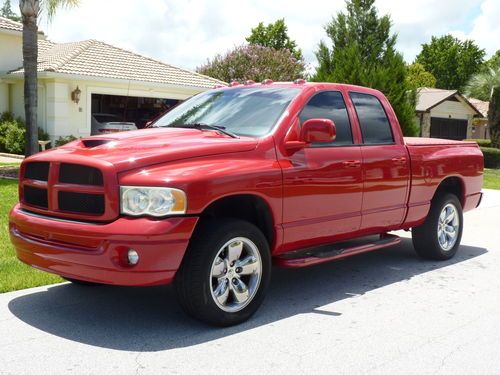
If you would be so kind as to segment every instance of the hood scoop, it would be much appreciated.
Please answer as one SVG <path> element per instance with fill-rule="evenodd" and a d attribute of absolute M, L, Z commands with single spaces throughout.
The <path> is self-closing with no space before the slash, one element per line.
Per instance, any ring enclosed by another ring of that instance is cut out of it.
<path fill-rule="evenodd" d="M 81 141 L 82 145 L 87 148 L 91 148 L 103 145 L 111 142 L 113 140 L 109 139 L 85 139 Z"/>

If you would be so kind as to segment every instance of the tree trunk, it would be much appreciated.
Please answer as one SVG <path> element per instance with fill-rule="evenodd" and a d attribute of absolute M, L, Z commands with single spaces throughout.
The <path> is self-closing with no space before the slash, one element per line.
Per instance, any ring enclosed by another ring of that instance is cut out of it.
<path fill-rule="evenodd" d="M 488 125 L 490 128 L 490 135 L 492 143 L 492 147 L 500 148 L 500 87 L 495 87 L 493 91 L 490 101 L 488 112 Z"/>
<path fill-rule="evenodd" d="M 37 68 L 38 46 L 37 42 L 38 36 L 37 17 L 39 12 L 23 12 L 23 5 L 32 9 L 39 4 L 28 4 L 31 3 L 38 3 L 38 1 L 20 1 L 20 6 L 23 17 L 23 56 L 24 78 L 24 98 L 25 110 L 26 132 L 26 138 L 25 155 L 28 156 L 37 153 L 39 148 L 38 143 L 37 106 L 38 99 L 37 84 Z"/>

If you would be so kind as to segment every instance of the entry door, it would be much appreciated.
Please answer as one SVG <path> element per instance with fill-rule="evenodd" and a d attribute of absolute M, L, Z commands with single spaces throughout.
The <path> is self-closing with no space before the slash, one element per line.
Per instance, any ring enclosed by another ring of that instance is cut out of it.
<path fill-rule="evenodd" d="M 289 157 L 287 166 L 283 167 L 284 187 L 284 202 L 283 215 L 285 244 L 289 249 L 330 242 L 338 235 L 355 232 L 359 229 L 361 220 L 360 214 L 362 195 L 361 164 L 361 147 L 353 144 L 351 126 L 342 94 L 337 91 L 323 91 L 315 94 L 304 108 L 299 118 L 301 124 L 309 118 L 327 118 L 334 121 L 337 131 L 337 139 L 329 144 L 314 144 L 297 152 Z"/>
<path fill-rule="evenodd" d="M 405 145 L 395 141 L 390 124 L 385 111 L 379 100 L 375 96 L 362 93 L 351 92 L 350 96 L 357 114 L 363 141 L 361 148 L 362 159 L 363 189 L 362 218 L 361 229 L 375 229 L 384 231 L 398 227 L 403 221 L 406 210 L 406 205 L 409 181 L 409 157 Z"/>

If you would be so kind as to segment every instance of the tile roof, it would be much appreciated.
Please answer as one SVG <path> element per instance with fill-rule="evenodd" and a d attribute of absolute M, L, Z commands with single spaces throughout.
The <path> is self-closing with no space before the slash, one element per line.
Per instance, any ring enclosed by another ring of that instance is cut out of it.
<path fill-rule="evenodd" d="M 87 76 L 131 80 L 173 85 L 211 88 L 216 85 L 225 83 L 216 79 L 170 65 L 96 40 L 88 40 L 70 43 L 55 43 L 45 40 L 39 40 L 38 71 Z M 12 74 L 22 74 L 24 69 L 20 68 L 9 73 Z"/>
<path fill-rule="evenodd" d="M 22 23 L 16 22 L 6 18 L 0 16 L 0 29 L 4 29 L 16 31 L 20 31 L 22 32 L 23 27 Z"/>
<path fill-rule="evenodd" d="M 468 98 L 468 101 L 481 113 L 484 118 L 488 118 L 489 102 L 478 100 L 480 99 L 472 98 Z"/>
<path fill-rule="evenodd" d="M 2 29 L 5 30 L 18 32 L 22 32 L 23 28 L 23 27 L 22 23 L 14 21 L 10 19 L 3 17 L 0 16 L 0 33 Z M 45 38 L 44 32 L 42 30 L 38 30 L 39 38 Z"/>

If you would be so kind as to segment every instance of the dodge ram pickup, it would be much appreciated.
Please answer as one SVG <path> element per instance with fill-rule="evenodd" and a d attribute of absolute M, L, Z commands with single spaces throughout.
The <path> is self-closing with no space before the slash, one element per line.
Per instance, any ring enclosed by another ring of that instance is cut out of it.
<path fill-rule="evenodd" d="M 453 257 L 459 247 L 464 223 L 462 213 L 479 206 L 482 195 L 483 156 L 476 143 L 440 139 L 404 138 L 394 111 L 385 96 L 377 90 L 343 84 L 294 82 L 277 84 L 267 80 L 261 83 L 233 84 L 198 94 L 156 119 L 148 129 L 84 138 L 25 159 L 20 167 L 19 202 L 10 212 L 10 236 L 20 260 L 36 268 L 57 274 L 74 283 L 140 286 L 174 283 L 180 305 L 191 316 L 211 324 L 225 326 L 239 323 L 249 318 L 262 303 L 270 282 L 272 265 L 292 268 L 305 267 L 399 244 L 401 238 L 389 232 L 402 229 L 411 230 L 415 253 L 424 258 L 443 260 Z"/>

